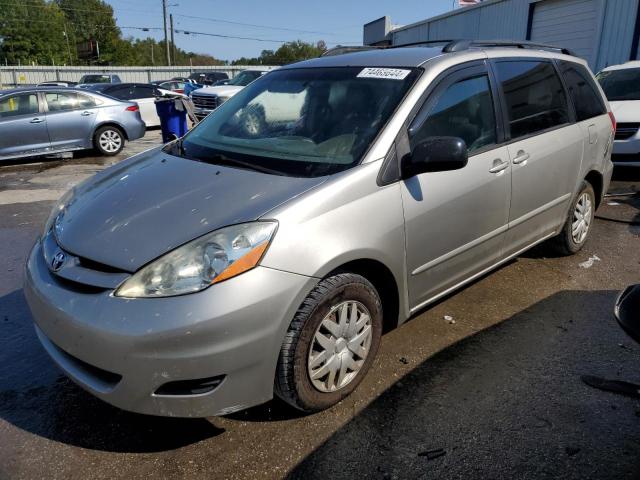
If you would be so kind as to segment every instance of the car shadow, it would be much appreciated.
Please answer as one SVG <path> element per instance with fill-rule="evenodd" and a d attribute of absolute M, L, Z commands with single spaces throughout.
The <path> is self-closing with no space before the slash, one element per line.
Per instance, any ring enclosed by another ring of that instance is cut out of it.
<path fill-rule="evenodd" d="M 0 325 L 3 331 L 0 340 L 0 418 L 21 429 L 58 442 L 89 449 L 113 452 L 146 453 L 172 450 L 220 435 L 224 430 L 215 426 L 205 418 L 191 419 L 156 417 L 126 412 L 103 402 L 78 387 L 56 368 L 40 345 L 34 331 L 30 314 L 21 289 L 0 297 Z"/>
<path fill-rule="evenodd" d="M 640 478 L 640 405 L 637 400 L 592 389 L 581 382 L 580 375 L 592 374 L 632 381 L 639 381 L 638 366 L 640 350 L 617 326 L 612 314 L 617 291 L 562 291 L 540 301 L 501 323 L 462 340 L 428 358 L 379 396 L 289 472 L 290 479 L 370 478 Z"/>

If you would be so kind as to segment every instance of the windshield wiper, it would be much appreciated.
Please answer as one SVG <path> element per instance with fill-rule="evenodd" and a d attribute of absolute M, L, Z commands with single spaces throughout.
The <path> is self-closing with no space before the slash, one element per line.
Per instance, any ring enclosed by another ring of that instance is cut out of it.
<path fill-rule="evenodd" d="M 163 151 L 170 154 L 179 156 L 184 157 L 187 155 L 183 146 L 183 137 L 181 137 L 176 140 L 170 143 L 163 147 Z"/>
<path fill-rule="evenodd" d="M 219 164 L 244 168 L 264 173 L 283 176 L 285 173 L 252 163 L 228 157 L 222 154 L 214 154 L 209 156 L 196 158 L 196 160 L 209 163 Z"/>

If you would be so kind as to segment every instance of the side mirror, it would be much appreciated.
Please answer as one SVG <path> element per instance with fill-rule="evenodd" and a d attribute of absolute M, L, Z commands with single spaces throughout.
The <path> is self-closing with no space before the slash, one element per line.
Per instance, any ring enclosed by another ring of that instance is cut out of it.
<path fill-rule="evenodd" d="M 414 147 L 411 152 L 403 157 L 401 163 L 401 173 L 403 180 L 412 177 L 421 173 L 454 170 L 460 169 L 466 166 L 468 161 L 468 152 L 466 144 L 461 138 L 455 137 L 429 137 Z"/>

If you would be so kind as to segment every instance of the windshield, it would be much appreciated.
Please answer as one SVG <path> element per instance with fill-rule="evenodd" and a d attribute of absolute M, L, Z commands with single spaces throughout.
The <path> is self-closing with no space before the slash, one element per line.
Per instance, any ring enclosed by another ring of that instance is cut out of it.
<path fill-rule="evenodd" d="M 418 69 L 402 69 L 341 67 L 337 68 L 289 69 L 275 71 L 254 82 L 224 103 L 182 139 L 178 154 L 198 160 L 215 161 L 224 157 L 264 171 L 293 176 L 315 176 L 326 175 L 347 169 L 357 164 L 417 77 Z"/>
<path fill-rule="evenodd" d="M 600 72 L 596 77 L 603 89 L 609 101 L 640 100 L 640 68 L 630 68 L 617 70 L 605 71 Z"/>
<path fill-rule="evenodd" d="M 246 86 L 261 75 L 261 72 L 248 72 L 246 71 L 241 73 L 228 82 L 228 85 L 241 86 Z"/>

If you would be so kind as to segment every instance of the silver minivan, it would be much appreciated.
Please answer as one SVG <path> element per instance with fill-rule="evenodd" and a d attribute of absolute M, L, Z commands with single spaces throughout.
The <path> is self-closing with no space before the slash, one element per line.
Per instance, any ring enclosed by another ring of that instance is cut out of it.
<path fill-rule="evenodd" d="M 572 254 L 583 248 L 612 172 L 610 157 L 615 125 L 606 100 L 584 61 L 559 49 L 526 43 L 456 42 L 448 44 L 380 49 L 329 56 L 290 65 L 264 75 L 222 105 L 182 139 L 134 156 L 97 174 L 65 195 L 54 209 L 27 262 L 25 291 L 43 347 L 70 378 L 99 398 L 127 410 L 157 415 L 202 416 L 225 414 L 268 401 L 275 394 L 299 410 L 310 412 L 328 408 L 353 391 L 371 366 L 383 331 L 401 324 L 424 307 L 545 240 L 558 254 Z"/>

